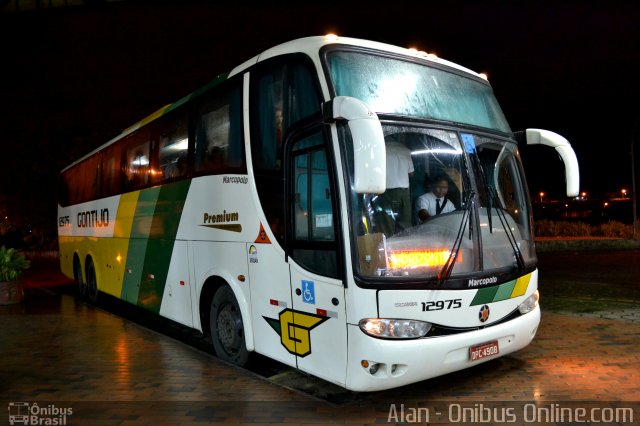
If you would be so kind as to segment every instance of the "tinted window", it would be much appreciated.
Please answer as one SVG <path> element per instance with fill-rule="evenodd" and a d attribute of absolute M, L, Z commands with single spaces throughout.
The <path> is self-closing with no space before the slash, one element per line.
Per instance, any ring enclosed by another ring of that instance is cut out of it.
<path fill-rule="evenodd" d="M 246 173 L 242 124 L 242 92 L 240 84 L 236 84 L 233 88 L 224 90 L 217 95 L 204 101 L 198 111 L 197 120 L 195 149 L 196 147 L 195 166 L 195 172 L 222 173 L 228 172 L 241 173 Z"/>
<path fill-rule="evenodd" d="M 127 189 L 131 190 L 143 187 L 150 182 L 151 162 L 149 133 L 147 129 L 142 129 L 134 133 L 127 138 L 125 163 L 126 171 L 126 185 Z"/>
<path fill-rule="evenodd" d="M 292 257 L 301 265 L 313 272 L 328 276 L 336 277 L 338 273 L 337 260 L 337 250 L 335 234 L 334 199 L 330 178 L 326 150 L 322 134 L 319 132 L 301 139 L 294 144 L 291 155 L 291 176 L 292 180 L 291 189 L 292 208 L 290 213 L 292 217 Z"/>
<path fill-rule="evenodd" d="M 121 192 L 123 180 L 124 171 L 122 167 L 122 152 L 123 142 L 118 142 L 107 148 L 103 153 L 102 159 L 103 165 L 103 181 L 102 188 L 103 196 L 109 196 Z"/>
<path fill-rule="evenodd" d="M 188 154 L 188 123 L 186 111 L 179 111 L 175 111 L 161 118 L 157 125 L 158 127 L 158 156 L 159 168 L 158 173 L 163 180 L 172 180 L 186 176 L 188 172 L 187 164 Z"/>
<path fill-rule="evenodd" d="M 79 164 L 63 173 L 63 183 L 60 192 L 66 200 L 61 199 L 61 201 L 68 201 L 69 204 L 75 204 L 99 198 L 100 194 L 99 176 L 100 164 L 100 159 L 99 155 L 93 155 Z M 67 197 L 64 196 L 66 192 Z"/>
<path fill-rule="evenodd" d="M 261 203 L 270 226 L 277 238 L 282 244 L 284 237 L 284 229 L 282 221 L 285 212 L 284 201 L 283 145 L 287 136 L 288 130 L 308 118 L 320 113 L 321 98 L 313 67 L 306 57 L 290 57 L 289 62 L 275 61 L 261 67 L 251 76 L 252 157 L 257 186 Z"/>

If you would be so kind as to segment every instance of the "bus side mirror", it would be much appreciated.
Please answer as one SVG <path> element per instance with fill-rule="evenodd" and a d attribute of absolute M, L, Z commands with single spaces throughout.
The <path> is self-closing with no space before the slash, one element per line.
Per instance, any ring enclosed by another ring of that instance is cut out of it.
<path fill-rule="evenodd" d="M 539 144 L 554 147 L 560 156 L 565 166 L 566 192 L 568 197 L 578 196 L 579 192 L 579 167 L 576 155 L 566 138 L 556 133 L 547 130 L 537 129 L 526 129 L 526 141 L 527 145 L 535 145 Z"/>
<path fill-rule="evenodd" d="M 354 191 L 359 194 L 370 193 L 380 194 L 386 190 L 386 151 L 384 137 L 381 124 L 376 114 L 363 102 L 353 97 L 339 96 L 323 104 L 323 115 L 325 123 L 331 123 L 341 119 L 347 121 L 353 141 L 354 157 Z"/>

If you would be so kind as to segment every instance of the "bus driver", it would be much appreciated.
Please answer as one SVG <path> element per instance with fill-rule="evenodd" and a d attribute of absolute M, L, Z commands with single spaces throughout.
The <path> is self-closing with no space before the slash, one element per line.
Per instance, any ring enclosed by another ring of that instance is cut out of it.
<path fill-rule="evenodd" d="M 419 197 L 416 201 L 416 210 L 418 218 L 418 223 L 423 223 L 429 218 L 444 213 L 448 213 L 454 211 L 455 209 L 454 203 L 445 197 L 449 189 L 448 179 L 443 175 L 438 175 L 433 180 L 431 191 Z"/>

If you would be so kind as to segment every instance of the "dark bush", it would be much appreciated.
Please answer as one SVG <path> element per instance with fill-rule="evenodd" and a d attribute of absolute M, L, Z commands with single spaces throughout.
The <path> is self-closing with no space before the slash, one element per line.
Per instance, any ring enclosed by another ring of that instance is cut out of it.
<path fill-rule="evenodd" d="M 592 225 L 582 222 L 555 221 L 547 220 L 540 220 L 535 222 L 535 235 L 538 237 L 596 237 L 619 238 L 631 239 L 633 235 L 633 227 L 616 221 L 612 221 L 598 225 Z"/>

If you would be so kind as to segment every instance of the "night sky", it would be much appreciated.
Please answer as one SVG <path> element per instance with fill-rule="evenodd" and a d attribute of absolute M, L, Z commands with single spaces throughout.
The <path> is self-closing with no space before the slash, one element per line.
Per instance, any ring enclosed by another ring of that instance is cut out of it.
<path fill-rule="evenodd" d="M 287 3 L 210 2 L 185 0 L 181 1 L 155 1 L 90 2 L 85 6 L 46 8 L 16 12 L 9 1 L 0 12 L 0 145 L 3 166 L 0 170 L 0 215 L 13 218 L 12 228 L 32 228 L 45 235 L 55 231 L 55 181 L 58 170 L 118 134 L 122 130 L 162 106 L 175 101 L 247 59 L 276 44 L 295 38 L 331 32 L 425 50 L 479 72 L 486 72 L 513 131 L 537 126 L 562 134 L 573 144 L 581 167 L 581 189 L 595 195 L 631 187 L 630 146 L 634 124 L 640 118 L 640 1 L 514 1 L 324 2 L 298 2 L 297 7 Z M 531 148 L 522 151 L 530 190 L 561 197 L 564 186 L 562 165 L 551 149 Z"/>

